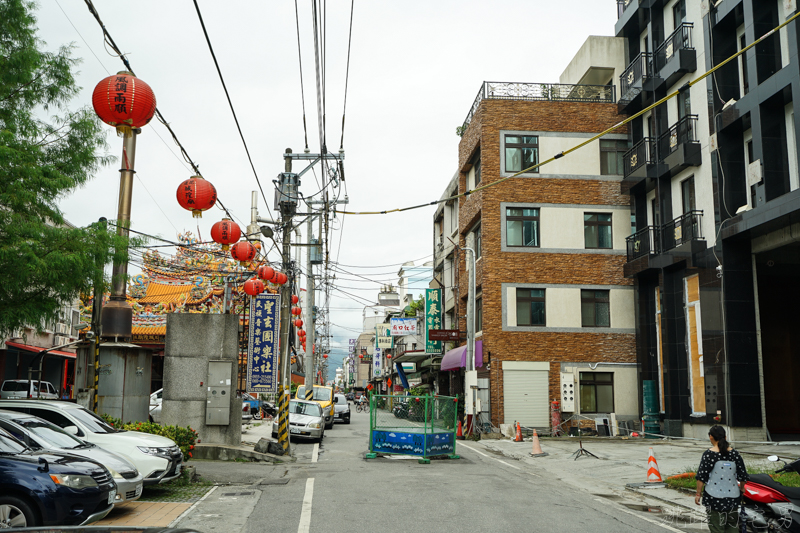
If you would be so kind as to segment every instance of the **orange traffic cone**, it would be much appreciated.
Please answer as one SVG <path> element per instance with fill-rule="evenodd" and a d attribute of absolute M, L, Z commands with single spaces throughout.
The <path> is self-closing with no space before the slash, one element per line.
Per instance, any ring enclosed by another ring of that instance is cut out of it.
<path fill-rule="evenodd" d="M 532 451 L 530 455 L 534 457 L 538 457 L 547 456 L 547 453 L 543 452 L 539 441 L 538 434 L 534 427 L 532 440 L 533 442 L 532 447 Z"/>
<path fill-rule="evenodd" d="M 662 478 L 653 452 L 653 448 L 650 446 L 649 451 L 648 468 L 646 481 L 649 483 L 658 483 L 662 482 Z"/>
<path fill-rule="evenodd" d="M 516 433 L 515 437 L 514 442 L 522 442 L 523 438 L 521 432 L 521 428 L 519 422 L 517 422 L 516 427 Z"/>
<path fill-rule="evenodd" d="M 462 423 L 459 419 L 456 437 L 457 440 L 465 440 L 465 438 L 462 431 Z"/>

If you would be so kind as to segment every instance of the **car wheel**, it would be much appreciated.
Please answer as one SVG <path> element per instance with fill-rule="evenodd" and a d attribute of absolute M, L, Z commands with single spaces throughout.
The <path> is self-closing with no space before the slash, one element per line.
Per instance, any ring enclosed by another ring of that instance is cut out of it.
<path fill-rule="evenodd" d="M 345 424 L 350 424 L 350 418 L 349 416 L 345 418 L 344 419 Z"/>
<path fill-rule="evenodd" d="M 24 501 L 12 496 L 4 496 L 0 498 L 0 527 L 14 528 L 35 527 L 39 525 L 37 517 L 31 507 Z"/>

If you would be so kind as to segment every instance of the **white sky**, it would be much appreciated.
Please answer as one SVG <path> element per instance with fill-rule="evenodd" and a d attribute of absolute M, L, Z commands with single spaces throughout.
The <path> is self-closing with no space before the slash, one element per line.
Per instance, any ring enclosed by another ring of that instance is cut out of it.
<path fill-rule="evenodd" d="M 344 145 L 346 185 L 352 211 L 386 210 L 438 199 L 456 169 L 458 141 L 455 130 L 461 125 L 483 81 L 555 82 L 588 35 L 613 35 L 616 12 L 615 0 L 546 1 L 542 0 L 414 0 L 396 1 L 355 1 Z M 138 0 L 134 2 L 95 0 L 96 8 L 117 45 L 126 53 L 137 75 L 155 90 L 158 107 L 206 178 L 215 185 L 220 199 L 240 222 L 249 223 L 250 191 L 258 190 L 191 0 Z M 294 2 L 269 0 L 259 2 L 198 0 L 203 17 L 264 190 L 272 208 L 274 178 L 283 170 L 283 149 L 303 150 L 302 112 Z M 433 206 L 399 214 L 337 217 L 330 256 L 360 275 L 395 284 L 400 263 L 415 259 L 430 260 L 433 247 L 432 224 Z M 154 119 L 138 138 L 132 212 L 132 229 L 174 240 L 178 231 L 197 230 L 197 221 L 176 203 L 176 186 L 191 175 L 190 167 L 181 161 L 166 129 Z M 122 62 L 105 51 L 101 31 L 82 0 L 41 0 L 37 14 L 40 36 L 51 48 L 74 42 L 74 56 L 83 59 L 77 81 L 83 89 L 73 106 L 91 105 L 91 91 L 102 78 L 123 69 Z M 327 2 L 327 145 L 336 152 L 340 143 L 350 1 Z M 119 176 L 117 163 L 100 171 L 93 181 L 60 203 L 71 223 L 85 226 L 101 217 L 116 218 Z M 298 1 L 309 148 L 319 152 L 310 1 Z M 348 341 L 360 332 L 362 304 L 334 291 L 331 307 L 333 340 L 329 368 L 340 366 Z M 342 289 L 376 302 L 379 283 L 340 280 Z M 208 241 L 210 228 L 224 213 L 213 207 L 198 221 L 201 238 Z M 303 177 L 301 190 L 307 197 L 319 190 L 311 171 Z M 112 155 L 120 155 L 122 142 L 108 129 Z M 260 216 L 269 216 L 263 200 L 259 197 Z"/>

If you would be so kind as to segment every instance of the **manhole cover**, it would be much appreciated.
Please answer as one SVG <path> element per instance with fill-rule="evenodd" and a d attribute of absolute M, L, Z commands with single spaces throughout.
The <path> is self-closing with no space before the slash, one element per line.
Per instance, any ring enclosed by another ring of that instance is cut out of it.
<path fill-rule="evenodd" d="M 237 492 L 223 493 L 222 495 L 223 497 L 242 496 L 249 496 L 254 494 L 254 491 L 245 491 L 243 492 Z"/>
<path fill-rule="evenodd" d="M 283 485 L 287 484 L 291 480 L 287 478 L 283 478 L 281 479 L 277 479 L 265 480 L 260 482 L 259 485 Z"/>

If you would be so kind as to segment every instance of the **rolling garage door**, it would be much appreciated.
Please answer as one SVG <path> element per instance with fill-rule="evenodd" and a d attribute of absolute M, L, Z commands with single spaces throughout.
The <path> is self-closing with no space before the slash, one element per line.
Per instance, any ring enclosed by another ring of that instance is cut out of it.
<path fill-rule="evenodd" d="M 504 403 L 504 423 L 513 423 L 517 421 L 523 426 L 528 427 L 547 428 L 550 424 L 549 401 L 549 362 L 535 362 L 503 361 Z"/>

